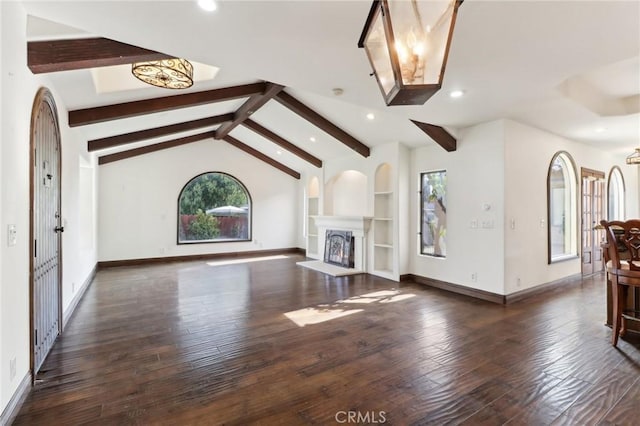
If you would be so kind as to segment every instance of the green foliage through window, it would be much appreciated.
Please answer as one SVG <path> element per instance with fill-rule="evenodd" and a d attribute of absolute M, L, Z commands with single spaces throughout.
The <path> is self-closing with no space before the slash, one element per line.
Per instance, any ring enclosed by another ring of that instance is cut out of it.
<path fill-rule="evenodd" d="M 187 183 L 181 192 L 178 203 L 179 207 L 178 222 L 178 243 L 229 241 L 245 241 L 250 240 L 251 208 L 250 196 L 245 188 L 238 180 L 227 174 L 216 172 L 211 172 L 197 176 Z"/>

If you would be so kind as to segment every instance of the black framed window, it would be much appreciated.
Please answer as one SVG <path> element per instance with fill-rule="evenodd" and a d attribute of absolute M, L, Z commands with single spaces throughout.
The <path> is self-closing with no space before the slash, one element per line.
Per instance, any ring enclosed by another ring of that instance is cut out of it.
<path fill-rule="evenodd" d="M 252 212 L 250 195 L 247 189 L 239 180 L 232 176 L 221 172 L 207 172 L 193 178 L 185 185 L 180 193 L 178 201 L 178 244 L 242 241 L 251 241 L 251 218 Z"/>
<path fill-rule="evenodd" d="M 420 254 L 443 258 L 446 257 L 447 205 L 447 175 L 446 170 L 440 170 L 422 173 L 420 178 L 421 186 L 421 218 L 420 233 L 421 237 L 420 250 Z"/>

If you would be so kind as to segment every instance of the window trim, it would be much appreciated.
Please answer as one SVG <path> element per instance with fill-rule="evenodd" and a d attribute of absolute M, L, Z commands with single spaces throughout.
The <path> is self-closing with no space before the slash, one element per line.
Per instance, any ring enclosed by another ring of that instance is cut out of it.
<path fill-rule="evenodd" d="M 176 230 L 176 245 L 208 244 L 229 243 L 248 242 L 252 242 L 253 224 L 253 202 L 251 194 L 246 186 L 237 178 L 231 174 L 219 171 L 207 171 L 194 176 L 185 183 L 179 192 L 176 205 L 177 205 Z M 247 196 L 249 205 L 248 214 L 248 234 L 247 239 L 226 239 L 206 240 L 184 241 L 180 241 L 180 201 L 185 188 L 192 182 L 200 177 L 209 174 L 216 174 L 223 175 L 232 179 L 243 188 Z"/>
<path fill-rule="evenodd" d="M 562 150 L 557 152 L 553 155 L 548 167 L 546 184 L 547 192 L 547 258 L 548 264 L 552 264 L 580 258 L 579 251 L 578 237 L 579 233 L 579 222 L 578 218 L 580 205 L 579 204 L 579 189 L 577 169 L 574 159 L 567 151 Z M 556 159 L 561 156 L 564 158 L 566 163 L 570 166 L 573 174 L 573 195 L 573 201 L 575 204 L 575 210 L 573 220 L 574 235 L 573 242 L 575 252 L 568 253 L 564 253 L 555 257 L 552 256 L 551 229 L 551 173 L 553 165 Z"/>
<path fill-rule="evenodd" d="M 620 167 L 616 165 L 614 165 L 609 172 L 607 182 L 607 218 L 609 221 L 614 220 L 625 220 L 626 216 L 626 185 L 622 171 Z M 610 218 L 610 210 L 611 178 L 616 170 L 620 178 L 621 185 L 622 191 L 622 218 Z"/>
<path fill-rule="evenodd" d="M 420 212 L 419 214 L 418 235 L 418 255 L 423 257 L 427 257 L 433 259 L 439 259 L 446 260 L 447 256 L 445 247 L 445 255 L 440 255 L 432 254 L 423 252 L 424 246 L 423 241 L 424 209 L 423 186 L 423 176 L 426 174 L 441 173 L 445 173 L 445 177 L 447 173 L 446 167 L 441 169 L 436 169 L 424 171 L 420 172 L 418 177 L 419 181 L 419 192 L 418 190 L 419 198 L 419 202 L 418 204 Z M 446 194 L 446 188 L 445 191 Z M 446 242 L 446 236 L 445 239 Z"/>

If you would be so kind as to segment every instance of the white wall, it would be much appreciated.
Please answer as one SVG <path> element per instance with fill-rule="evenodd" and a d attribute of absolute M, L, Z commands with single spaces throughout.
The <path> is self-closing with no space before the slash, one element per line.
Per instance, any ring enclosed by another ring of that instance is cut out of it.
<path fill-rule="evenodd" d="M 447 152 L 437 145 L 413 150 L 412 156 L 411 176 L 411 235 L 416 236 L 419 231 L 420 213 L 419 201 L 420 173 L 445 169 L 447 173 L 447 232 L 446 237 L 447 251 L 445 259 L 419 255 L 418 236 L 410 241 L 410 266 L 413 274 L 503 295 L 504 219 L 504 136 L 502 121 L 494 121 L 462 130 L 457 137 L 457 151 Z M 473 220 L 478 224 L 477 228 L 470 227 Z M 476 276 L 476 282 L 472 282 L 472 273 Z M 486 204 L 491 208 L 487 211 L 483 209 Z"/>
<path fill-rule="evenodd" d="M 86 142 L 77 130 L 69 129 L 67 125 L 67 111 L 51 83 L 45 76 L 34 76 L 26 67 L 26 15 L 21 4 L 16 2 L 0 2 L 1 33 L 2 47 L 1 85 L 2 89 L 0 179 L 2 183 L 0 201 L 0 281 L 0 412 L 5 408 L 23 378 L 29 374 L 30 364 L 29 286 L 29 158 L 31 110 L 36 93 L 40 87 L 45 86 L 51 90 L 56 102 L 62 137 L 62 216 L 66 223 L 65 231 L 62 235 L 63 252 L 62 283 L 63 311 L 67 310 L 73 298 L 96 264 L 95 239 L 88 239 L 78 228 L 80 222 L 86 223 L 86 229 L 92 229 L 95 235 L 95 209 L 80 209 L 79 176 L 79 158 L 84 158 L 85 175 L 94 175 L 93 159 L 86 153 Z M 7 227 L 10 223 L 16 225 L 18 241 L 16 246 L 7 247 Z M 9 372 L 9 361 L 16 359 L 16 376 L 11 378 Z M 86 195 L 92 197 L 96 186 L 83 186 Z"/>
<path fill-rule="evenodd" d="M 447 242 L 447 258 L 441 259 L 418 255 L 418 242 L 415 238 L 411 244 L 411 273 L 502 295 L 510 294 L 580 273 L 581 267 L 579 258 L 551 264 L 547 260 L 547 173 L 550 162 L 556 152 L 563 150 L 571 154 L 576 164 L 578 177 L 582 167 L 603 171 L 607 176 L 613 165 L 618 165 L 623 172 L 626 188 L 627 218 L 638 217 L 638 168 L 624 165 L 624 156 L 614 154 L 606 149 L 600 150 L 509 120 L 500 120 L 471 127 L 460 132 L 457 151 L 449 154 L 437 146 L 413 150 L 412 179 L 412 195 L 419 191 L 419 173 L 446 168 L 448 181 Z M 413 195 L 411 211 L 411 234 L 415 235 L 419 228 L 419 197 Z M 482 226 L 488 221 L 494 224 L 493 229 Z M 472 274 L 477 274 L 477 283 L 471 279 Z M 478 224 L 477 229 L 471 226 L 472 221 Z M 489 210 L 484 210 L 484 205 L 491 205 Z"/>
<path fill-rule="evenodd" d="M 549 265 L 547 250 L 547 193 L 546 180 L 551 158 L 560 150 L 567 151 L 575 161 L 578 182 L 577 191 L 580 187 L 580 167 L 603 171 L 608 178 L 609 172 L 614 165 L 618 165 L 623 172 L 626 188 L 627 217 L 637 217 L 638 194 L 637 175 L 637 167 L 627 166 L 624 162 L 624 156 L 616 155 L 605 149 L 600 150 L 509 120 L 505 120 L 505 150 L 506 154 L 505 175 L 506 220 L 505 233 L 505 290 L 507 294 L 522 290 L 572 275 L 581 273 L 581 262 L 578 258 Z M 515 229 L 511 228 L 512 219 L 515 224 Z"/>
<path fill-rule="evenodd" d="M 99 166 L 99 260 L 105 261 L 187 255 L 289 248 L 298 246 L 302 226 L 299 222 L 302 199 L 298 196 L 302 188 L 299 181 L 265 163 L 222 141 L 207 140 Z M 180 192 L 186 183 L 199 174 L 213 171 L 228 173 L 242 182 L 250 193 L 252 200 L 252 242 L 189 244 L 177 245 L 177 203 Z"/>
<path fill-rule="evenodd" d="M 399 247 L 398 254 L 398 275 L 401 275 L 410 273 L 410 258 L 413 253 L 413 247 L 414 240 L 411 236 L 411 232 L 409 224 L 411 223 L 411 204 L 412 194 L 411 155 L 410 150 L 405 146 L 399 143 L 397 168 L 398 174 L 397 196 L 398 204 L 397 224 L 398 234 L 398 243 Z"/>

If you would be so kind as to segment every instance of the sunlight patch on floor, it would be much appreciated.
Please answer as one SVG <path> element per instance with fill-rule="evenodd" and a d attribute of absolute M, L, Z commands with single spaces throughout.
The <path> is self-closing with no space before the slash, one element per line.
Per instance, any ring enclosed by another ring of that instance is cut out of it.
<path fill-rule="evenodd" d="M 324 305 L 320 305 L 317 307 L 306 308 L 286 313 L 284 315 L 300 327 L 304 327 L 306 325 L 316 324 L 342 317 L 363 311 L 363 309 L 356 309 L 348 310 L 337 308 L 339 309 L 334 309 L 327 307 L 321 307 Z"/>
<path fill-rule="evenodd" d="M 339 300 L 332 304 L 323 304 L 285 313 L 284 315 L 301 328 L 307 325 L 316 324 L 364 311 L 364 309 L 345 309 L 344 305 L 355 304 L 389 303 L 405 300 L 414 297 L 416 294 L 400 294 L 400 291 L 393 289 L 364 294 L 359 296 L 355 296 L 343 300 Z"/>
<path fill-rule="evenodd" d="M 212 266 L 219 266 L 235 264 L 248 263 L 262 261 L 271 260 L 284 259 L 289 258 L 289 256 L 283 255 L 275 255 L 273 256 L 257 257 L 237 259 L 222 260 L 218 261 L 207 262 L 207 265 Z"/>

